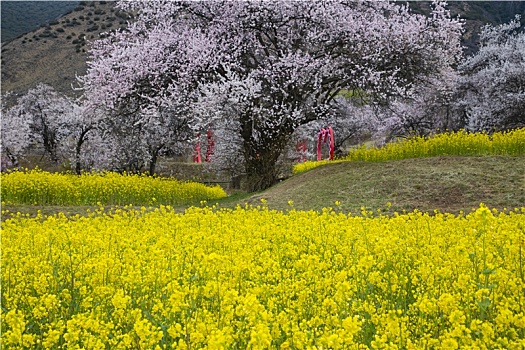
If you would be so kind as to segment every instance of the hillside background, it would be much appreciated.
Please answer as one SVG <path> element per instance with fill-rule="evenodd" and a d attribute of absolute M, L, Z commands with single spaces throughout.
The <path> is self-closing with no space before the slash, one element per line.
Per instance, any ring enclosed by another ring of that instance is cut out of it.
<path fill-rule="evenodd" d="M 10 41 L 20 36 L 38 28 L 42 25 L 58 18 L 70 12 L 78 5 L 80 1 L 1 1 L 1 41 L 4 42 Z"/>
<path fill-rule="evenodd" d="M 77 86 L 76 76 L 85 74 L 89 43 L 110 31 L 126 27 L 131 16 L 114 8 L 115 1 L 77 1 L 73 2 L 65 1 L 35 1 L 31 2 L 1 1 L 2 27 L 1 73 L 2 93 L 11 92 L 11 96 L 7 98 L 7 104 L 13 101 L 20 95 L 42 82 L 50 85 L 71 97 L 80 94 L 72 88 Z M 32 21 L 26 20 L 33 17 Z"/>
<path fill-rule="evenodd" d="M 89 43 L 109 31 L 125 27 L 131 16 L 114 8 L 115 1 L 1 1 L 1 71 L 2 93 L 11 92 L 11 97 L 6 99 L 7 104 L 39 83 L 43 82 L 68 95 L 73 96 L 80 94 L 72 88 L 77 85 L 76 76 L 85 74 Z M 465 54 L 471 54 L 476 51 L 479 29 L 486 24 L 501 24 L 509 21 L 517 14 L 525 15 L 525 1 L 451 1 L 448 6 L 454 16 L 458 15 L 467 21 L 464 36 Z M 416 2 L 407 2 L 415 12 L 429 14 L 431 1 Z"/>

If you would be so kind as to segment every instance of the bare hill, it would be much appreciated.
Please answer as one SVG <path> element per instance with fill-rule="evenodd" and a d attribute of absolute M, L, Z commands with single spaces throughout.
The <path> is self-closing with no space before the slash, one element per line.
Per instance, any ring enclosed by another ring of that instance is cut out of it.
<path fill-rule="evenodd" d="M 56 89 L 71 96 L 78 94 L 72 87 L 77 85 L 76 76 L 85 74 L 87 54 L 89 43 L 109 31 L 126 27 L 129 15 L 114 8 L 114 2 L 99 1 L 101 2 L 80 2 L 85 6 L 78 6 L 71 12 L 39 28 L 2 45 L 1 64 L 2 93 L 9 92 L 21 95 L 41 82 L 51 85 Z"/>

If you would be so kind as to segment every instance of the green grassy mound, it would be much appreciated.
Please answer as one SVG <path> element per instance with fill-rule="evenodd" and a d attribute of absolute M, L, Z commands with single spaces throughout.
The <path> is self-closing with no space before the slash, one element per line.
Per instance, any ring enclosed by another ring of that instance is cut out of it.
<path fill-rule="evenodd" d="M 441 157 L 420 158 L 379 162 L 345 162 L 325 165 L 294 176 L 264 192 L 254 195 L 242 201 L 254 204 L 265 198 L 270 208 L 277 209 L 289 209 L 291 200 L 296 210 L 320 210 L 324 207 L 333 207 L 346 212 L 360 213 L 363 206 L 368 210 L 411 211 L 415 209 L 432 212 L 436 209 L 442 212 L 458 213 L 478 207 L 481 202 L 492 208 L 502 210 L 506 208 L 510 209 L 525 205 L 525 156 L 480 156 L 476 157 L 454 156 Z M 336 200 L 341 203 L 335 205 Z"/>

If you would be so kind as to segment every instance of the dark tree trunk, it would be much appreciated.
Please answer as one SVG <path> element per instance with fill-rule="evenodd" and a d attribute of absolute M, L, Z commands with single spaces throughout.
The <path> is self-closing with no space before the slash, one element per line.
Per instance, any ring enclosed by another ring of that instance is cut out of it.
<path fill-rule="evenodd" d="M 246 161 L 246 167 L 248 191 L 252 192 L 261 191 L 266 189 L 277 183 L 279 175 L 277 163 L 278 157 L 279 155 L 272 152 L 268 152 L 257 155 L 259 156 Z"/>
<path fill-rule="evenodd" d="M 245 167 L 247 178 L 247 191 L 254 192 L 265 190 L 278 182 L 279 174 L 279 170 L 278 161 L 281 154 L 284 150 L 292 131 L 283 128 L 279 130 L 273 129 L 264 129 L 259 131 L 257 140 L 253 135 L 253 121 L 249 115 L 246 116 L 241 124 L 241 133 L 243 140 Z"/>
<path fill-rule="evenodd" d="M 150 148 L 150 152 L 151 158 L 149 162 L 149 175 L 152 176 L 154 175 L 157 161 L 160 150 L 165 146 L 161 145 L 152 149 L 153 148 Z"/>
<path fill-rule="evenodd" d="M 82 130 L 78 140 L 77 141 L 75 149 L 75 170 L 76 174 L 80 175 L 81 173 L 81 163 L 80 159 L 81 151 L 82 146 L 86 139 L 86 136 L 89 131 L 93 129 L 92 125 L 87 127 L 87 128 Z"/>
<path fill-rule="evenodd" d="M 11 153 L 7 147 L 5 150 L 5 154 L 11 164 L 10 165 L 13 168 L 18 168 L 19 166 L 19 164 L 18 157 Z M 2 171 L 7 170 L 8 167 L 9 169 L 9 165 L 3 163 L 3 159 L 2 161 Z M 5 165 L 5 169 L 4 166 L 4 164 Z"/>
<path fill-rule="evenodd" d="M 50 157 L 51 161 L 58 163 L 57 149 L 56 130 L 51 129 L 47 123 L 48 118 L 40 106 L 37 106 L 40 113 L 39 118 L 40 118 L 41 128 L 42 129 L 37 132 L 41 132 L 44 149 L 45 153 L 47 153 Z"/>
<path fill-rule="evenodd" d="M 49 155 L 51 160 L 56 163 L 58 163 L 58 158 L 56 150 L 56 143 L 55 134 L 54 132 L 49 130 L 47 126 L 44 127 L 43 139 L 43 143 L 45 152 Z"/>

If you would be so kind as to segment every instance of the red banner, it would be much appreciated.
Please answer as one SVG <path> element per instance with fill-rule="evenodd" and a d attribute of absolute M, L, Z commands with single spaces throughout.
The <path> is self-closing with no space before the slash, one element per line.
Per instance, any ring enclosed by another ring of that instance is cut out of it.
<path fill-rule="evenodd" d="M 213 136 L 211 129 L 209 129 L 207 133 L 207 147 L 205 161 L 207 162 L 211 162 L 212 155 L 214 154 L 214 146 L 215 144 Z"/>
<path fill-rule="evenodd" d="M 200 137 L 200 133 L 197 133 L 197 142 L 194 149 L 194 153 L 193 162 L 196 163 L 201 163 L 201 152 Z"/>
<path fill-rule="evenodd" d="M 296 145 L 296 152 L 298 153 L 298 157 L 294 160 L 297 162 L 301 163 L 306 161 L 307 159 L 307 154 L 306 156 L 307 150 L 307 145 L 306 140 L 301 140 L 303 141 L 298 141 Z"/>
<path fill-rule="evenodd" d="M 334 158 L 335 146 L 333 130 L 329 125 L 328 127 L 324 128 L 321 129 L 318 134 L 317 153 L 317 160 L 320 161 L 322 160 L 322 144 L 324 143 L 328 143 L 329 145 L 329 160 L 333 160 Z"/>

